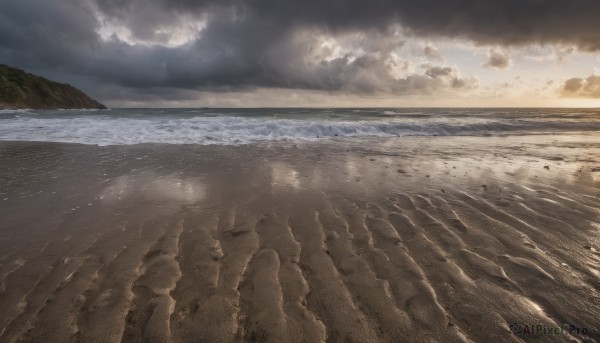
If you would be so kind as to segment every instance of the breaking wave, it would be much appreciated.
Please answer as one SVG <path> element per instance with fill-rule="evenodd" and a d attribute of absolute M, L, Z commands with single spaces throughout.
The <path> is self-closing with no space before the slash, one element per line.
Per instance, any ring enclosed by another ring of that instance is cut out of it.
<path fill-rule="evenodd" d="M 299 119 L 285 119 L 257 117 L 222 116 L 170 117 L 166 116 L 130 117 L 119 117 L 104 115 L 87 115 L 68 117 L 18 116 L 23 112 L 7 111 L 0 113 L 5 116 L 0 121 L 0 140 L 9 141 L 41 141 L 105 145 L 125 145 L 145 143 L 186 144 L 245 144 L 273 140 L 291 140 L 308 141 L 330 137 L 383 137 L 406 136 L 481 136 L 502 134 L 539 133 L 546 133 L 576 131 L 600 131 L 600 122 L 567 121 L 515 120 L 505 121 L 492 118 L 484 120 L 403 120 L 321 120 L 317 118 Z"/>

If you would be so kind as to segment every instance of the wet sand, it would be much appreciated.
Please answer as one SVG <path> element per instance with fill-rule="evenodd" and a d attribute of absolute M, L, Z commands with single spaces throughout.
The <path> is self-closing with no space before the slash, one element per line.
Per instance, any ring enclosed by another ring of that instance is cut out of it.
<path fill-rule="evenodd" d="M 562 136 L 461 137 L 331 140 L 299 144 L 289 142 L 243 146 L 148 145 L 98 147 L 72 144 L 0 142 L 0 342 L 221 342 L 244 341 L 297 342 L 441 342 L 600 341 L 600 138 L 580 135 Z M 510 324 L 566 328 L 561 334 L 511 333 Z M 588 333 L 568 332 L 570 324 Z"/>

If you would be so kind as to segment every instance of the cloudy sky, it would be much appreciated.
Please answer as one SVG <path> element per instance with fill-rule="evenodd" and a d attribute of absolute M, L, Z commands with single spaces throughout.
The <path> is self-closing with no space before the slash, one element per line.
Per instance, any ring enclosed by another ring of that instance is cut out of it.
<path fill-rule="evenodd" d="M 285 0 L 0 0 L 0 62 L 79 87 L 93 97 L 112 107 L 279 106 L 569 106 L 600 107 L 600 0 Z"/>

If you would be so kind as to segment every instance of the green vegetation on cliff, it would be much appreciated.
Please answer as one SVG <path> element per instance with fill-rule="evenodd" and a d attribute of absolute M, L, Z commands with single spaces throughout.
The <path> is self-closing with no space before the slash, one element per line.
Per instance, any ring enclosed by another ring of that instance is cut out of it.
<path fill-rule="evenodd" d="M 105 106 L 89 97 L 81 91 L 70 85 L 54 82 L 41 77 L 26 73 L 25 71 L 0 64 L 0 109 L 16 109 L 20 108 L 41 109 L 61 109 L 92 108 L 105 109 Z"/>

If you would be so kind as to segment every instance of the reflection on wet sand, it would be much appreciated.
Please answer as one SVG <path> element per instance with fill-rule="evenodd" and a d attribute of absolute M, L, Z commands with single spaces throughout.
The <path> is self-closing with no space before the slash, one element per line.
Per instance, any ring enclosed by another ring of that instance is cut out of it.
<path fill-rule="evenodd" d="M 185 205 L 196 204 L 205 197 L 205 188 L 198 178 L 190 178 L 184 179 L 173 175 L 165 176 L 159 176 L 153 173 L 141 173 L 136 175 L 128 175 L 120 176 L 109 181 L 109 185 L 101 193 L 100 199 L 105 202 L 112 203 L 122 201 L 143 201 L 166 202 L 173 202 L 177 204 Z"/>
<path fill-rule="evenodd" d="M 292 168 L 292 166 L 282 163 L 275 163 L 270 163 L 269 166 L 271 170 L 271 185 L 273 188 L 282 187 L 290 187 L 296 189 L 301 189 L 301 181 L 298 172 Z"/>

